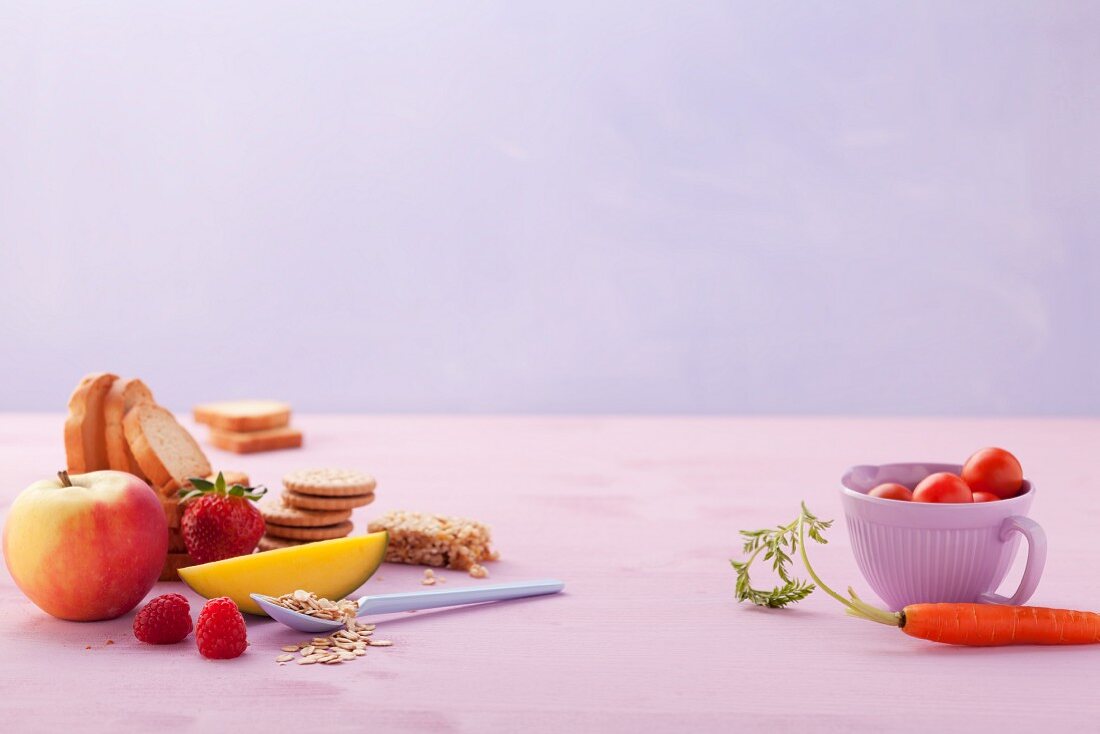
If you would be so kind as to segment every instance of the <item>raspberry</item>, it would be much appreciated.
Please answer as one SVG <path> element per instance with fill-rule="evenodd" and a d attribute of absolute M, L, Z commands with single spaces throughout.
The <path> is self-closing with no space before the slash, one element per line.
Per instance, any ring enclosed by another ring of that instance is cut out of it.
<path fill-rule="evenodd" d="M 216 659 L 228 659 L 238 657 L 247 649 L 247 631 L 243 617 L 233 600 L 228 597 L 220 597 L 208 601 L 203 607 L 199 615 L 196 630 L 196 638 L 199 651 L 204 657 Z"/>
<path fill-rule="evenodd" d="M 180 594 L 173 593 L 155 597 L 140 610 L 135 617 L 133 627 L 135 637 L 140 641 L 152 644 L 171 644 L 181 642 L 192 630 L 189 602 Z"/>

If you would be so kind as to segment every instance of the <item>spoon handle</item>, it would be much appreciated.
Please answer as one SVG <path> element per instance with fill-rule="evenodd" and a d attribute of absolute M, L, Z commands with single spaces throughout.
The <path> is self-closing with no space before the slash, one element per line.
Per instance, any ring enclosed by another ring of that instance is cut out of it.
<path fill-rule="evenodd" d="M 359 601 L 359 616 L 366 614 L 383 614 L 513 599 L 557 593 L 564 588 L 564 583 L 557 580 L 547 579 L 542 580 L 518 582 L 472 587 L 442 590 L 387 594 L 362 597 Z"/>

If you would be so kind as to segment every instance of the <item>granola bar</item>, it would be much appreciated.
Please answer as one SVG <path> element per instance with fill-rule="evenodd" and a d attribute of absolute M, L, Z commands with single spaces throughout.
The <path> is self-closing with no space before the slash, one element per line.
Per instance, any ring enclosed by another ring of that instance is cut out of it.
<path fill-rule="evenodd" d="M 389 537 L 385 560 L 389 562 L 452 568 L 487 574 L 479 562 L 489 560 L 495 560 L 500 556 L 490 548 L 491 539 L 489 527 L 469 519 L 434 514 L 402 511 L 393 511 L 369 523 L 369 532 L 388 531 Z"/>

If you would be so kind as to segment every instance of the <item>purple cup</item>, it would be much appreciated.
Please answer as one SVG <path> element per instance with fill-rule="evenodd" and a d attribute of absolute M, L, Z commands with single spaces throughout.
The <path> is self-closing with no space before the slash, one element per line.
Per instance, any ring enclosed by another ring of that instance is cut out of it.
<path fill-rule="evenodd" d="M 1021 494 L 1009 499 L 982 503 L 917 503 L 871 497 L 865 493 L 884 482 L 895 482 L 912 489 L 925 477 L 935 472 L 961 473 L 961 465 L 928 463 L 901 463 L 876 466 L 854 466 L 842 476 L 842 500 L 851 543 L 858 566 L 869 585 L 891 609 L 897 611 L 912 603 L 973 602 L 1019 605 L 1030 599 L 1039 582 L 1046 559 L 1046 537 L 1040 526 L 1026 516 L 1035 493 L 1034 485 L 1025 480 Z M 1009 599 L 994 593 L 1005 578 L 1018 549 L 1021 534 L 1028 540 L 1028 559 L 1019 587 Z"/>

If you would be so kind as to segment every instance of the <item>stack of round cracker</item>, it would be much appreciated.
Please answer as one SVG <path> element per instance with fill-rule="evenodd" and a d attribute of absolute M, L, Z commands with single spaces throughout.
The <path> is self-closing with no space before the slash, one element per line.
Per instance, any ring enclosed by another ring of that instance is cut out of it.
<path fill-rule="evenodd" d="M 266 530 L 258 545 L 260 552 L 317 541 L 346 537 L 354 529 L 351 519 L 352 509 L 370 504 L 373 500 L 376 483 L 373 477 L 358 471 L 339 469 L 312 469 L 293 472 L 283 478 L 284 490 L 281 495 L 265 497 L 258 505 L 266 524 Z"/>

